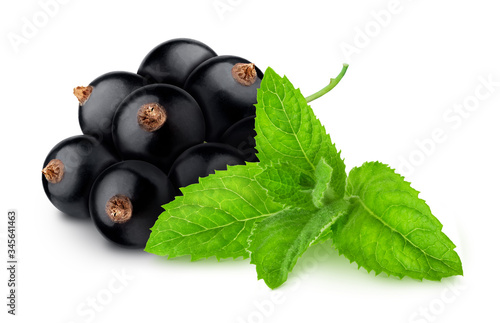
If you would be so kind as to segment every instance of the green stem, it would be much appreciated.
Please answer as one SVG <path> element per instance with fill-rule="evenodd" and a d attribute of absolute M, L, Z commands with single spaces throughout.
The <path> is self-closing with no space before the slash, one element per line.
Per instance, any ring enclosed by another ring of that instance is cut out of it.
<path fill-rule="evenodd" d="M 319 91 L 307 97 L 306 96 L 306 101 L 309 103 L 318 98 L 324 95 L 334 88 L 341 80 L 345 74 L 349 65 L 344 63 L 341 71 L 337 77 L 335 78 L 330 79 L 330 83 L 325 87 Z"/>

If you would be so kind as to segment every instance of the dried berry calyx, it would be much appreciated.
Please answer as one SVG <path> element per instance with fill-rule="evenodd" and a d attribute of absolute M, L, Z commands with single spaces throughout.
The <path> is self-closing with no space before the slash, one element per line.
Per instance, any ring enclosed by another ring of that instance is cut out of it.
<path fill-rule="evenodd" d="M 48 182 L 55 184 L 60 182 L 62 179 L 64 175 L 64 165 L 61 160 L 57 159 L 52 159 L 46 166 L 42 171 L 43 174 Z"/>
<path fill-rule="evenodd" d="M 115 223 L 124 223 L 128 221 L 132 216 L 132 203 L 128 197 L 120 194 L 114 196 L 109 199 L 106 205 L 106 212 L 110 219 Z"/>
<path fill-rule="evenodd" d="M 247 86 L 254 84 L 257 78 L 257 74 L 255 66 L 255 64 L 251 63 L 238 63 L 233 66 L 233 67 L 231 71 L 233 77 L 236 81 L 242 85 Z"/>
<path fill-rule="evenodd" d="M 166 121 L 167 117 L 166 111 L 164 107 L 157 103 L 149 103 L 141 106 L 139 110 L 138 109 L 137 119 L 139 126 L 146 131 L 151 132 L 155 131 L 159 129 L 163 126 Z"/>
<path fill-rule="evenodd" d="M 87 87 L 81 86 L 77 86 L 79 87 L 74 88 L 73 93 L 77 98 L 80 104 L 80 105 L 84 105 L 85 103 L 89 98 L 93 90 L 92 86 L 85 86 Z"/>

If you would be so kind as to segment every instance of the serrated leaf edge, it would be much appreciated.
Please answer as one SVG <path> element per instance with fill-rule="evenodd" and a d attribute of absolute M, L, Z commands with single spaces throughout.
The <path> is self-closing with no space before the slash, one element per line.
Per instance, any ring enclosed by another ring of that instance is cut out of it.
<path fill-rule="evenodd" d="M 208 180 L 209 177 L 216 178 L 224 177 L 224 175 L 230 168 L 239 167 L 245 167 L 249 165 L 256 165 L 260 163 L 252 162 L 245 162 L 245 165 L 236 165 L 230 166 L 225 170 L 215 170 L 214 173 L 204 177 L 200 177 L 198 182 L 182 188 L 180 188 L 182 196 L 178 196 L 174 199 L 184 199 L 185 192 L 189 193 L 192 186 L 198 184 L 203 185 L 204 182 Z M 222 257 L 218 254 L 207 256 L 203 256 L 197 257 L 190 254 L 182 254 L 176 253 L 163 256 L 167 259 L 171 259 L 180 257 L 189 256 L 191 262 L 214 257 L 219 261 L 222 259 L 229 259 L 231 258 L 235 260 L 239 258 L 246 259 L 250 257 L 250 255 L 247 250 L 247 245 L 242 249 L 246 251 L 246 253 L 242 255 L 234 256 Z M 270 197 L 268 189 L 260 185 L 257 180 L 255 178 L 251 179 L 251 180 L 258 184 L 266 193 L 266 195 Z M 164 214 L 166 210 L 166 206 L 173 201 L 170 202 L 161 206 L 165 209 L 158 217 L 157 221 L 163 213 Z M 150 238 L 155 231 L 153 231 L 154 225 L 150 230 Z M 264 170 L 261 166 L 261 172 L 255 174 L 254 177 L 263 172 Z M 265 216 L 271 216 L 282 211 L 282 210 Z M 255 220 L 257 217 L 253 218 L 244 220 L 245 221 L 251 220 Z M 145 252 L 155 254 L 151 252 L 146 250 L 147 245 L 144 250 Z M 274 203 L 283 204 L 278 202 L 277 202 L 272 199 Z M 249 237 L 253 230 L 254 226 L 252 228 Z M 192 205 L 202 207 L 201 205 L 196 205 Z M 221 252 L 225 247 L 220 249 Z M 161 256 L 156 254 L 154 255 Z"/>
<path fill-rule="evenodd" d="M 373 271 L 376 277 L 383 272 L 389 277 L 393 276 L 402 279 L 406 277 L 420 281 L 424 279 L 432 281 L 441 281 L 442 279 L 451 276 L 443 276 L 438 279 L 429 279 L 424 277 L 420 278 L 410 276 L 403 274 L 397 274 L 390 272 L 382 270 L 378 271 L 378 272 L 374 269 L 366 267 L 349 258 L 337 248 L 335 248 L 339 253 L 339 255 L 343 256 L 352 263 L 355 262 L 358 266 L 358 271 L 361 267 L 366 270 L 368 274 Z M 427 204 L 425 200 L 420 198 L 419 196 L 421 192 L 412 187 L 410 182 L 405 180 L 404 176 L 396 172 L 396 170 L 387 164 L 378 161 L 370 162 L 366 161 L 361 165 L 363 166 L 355 167 L 349 172 L 349 175 L 352 170 L 371 164 L 384 166 L 388 169 L 394 174 L 400 177 L 406 185 L 416 192 L 416 197 L 422 201 Z M 360 197 L 355 195 L 347 196 L 346 195 L 346 199 L 353 198 L 357 198 L 363 207 L 369 214 L 373 216 L 385 226 L 394 232 L 400 235 L 408 242 L 414 247 L 420 251 L 427 258 L 427 253 L 421 249 L 416 246 L 403 235 L 388 225 L 381 219 L 372 212 L 363 202 Z M 453 269 L 453 268 L 443 261 L 432 256 L 431 257 L 445 264 L 448 268 Z M 460 257 L 459 257 L 461 272 L 457 274 L 463 276 L 463 269 Z M 447 250 L 455 251 L 456 245 L 450 240 L 453 247 Z M 348 180 L 349 176 L 347 176 L 346 181 L 346 194 L 347 192 L 347 187 L 349 184 Z M 440 230 L 442 230 L 442 225 L 435 216 L 440 225 Z M 429 263 L 429 267 L 432 268 L 432 267 Z"/>
<path fill-rule="evenodd" d="M 299 259 L 304 255 L 308 248 L 312 246 L 316 240 L 320 237 L 323 232 L 332 227 L 333 224 L 337 221 L 343 216 L 347 214 L 348 210 L 343 210 L 345 211 L 339 212 L 337 216 L 333 217 L 331 221 L 323 227 L 322 227 L 320 231 L 308 245 L 308 246 L 295 260 L 291 266 L 287 273 L 287 277 L 288 279 L 288 274 L 292 272 Z M 247 240 L 247 246 L 246 250 L 248 255 L 250 258 L 250 264 L 257 266 L 257 263 L 254 262 L 251 257 L 252 252 L 248 249 L 253 241 L 252 238 L 257 225 L 260 221 L 254 223 L 254 225 Z M 265 282 L 268 287 L 272 289 L 275 289 L 283 285 L 287 281 L 285 280 L 282 284 L 272 287 Z M 258 280 L 266 280 L 262 277 L 257 270 L 257 276 Z M 291 209 L 290 207 L 286 209 Z"/>

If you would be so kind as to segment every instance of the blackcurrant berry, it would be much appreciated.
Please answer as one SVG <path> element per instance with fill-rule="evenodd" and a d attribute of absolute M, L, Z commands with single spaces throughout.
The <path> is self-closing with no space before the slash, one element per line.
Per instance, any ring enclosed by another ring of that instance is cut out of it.
<path fill-rule="evenodd" d="M 190 39 L 181 38 L 170 40 L 159 45 L 146 55 L 138 70 L 138 74 L 143 76 L 151 83 L 163 83 L 170 84 L 182 87 L 189 74 L 201 63 L 210 58 L 217 56 L 215 52 L 208 46 L 198 41 Z"/>
<path fill-rule="evenodd" d="M 237 122 L 226 130 L 224 134 L 220 138 L 219 142 L 227 144 L 239 150 L 244 157 L 246 161 L 251 162 L 257 162 L 259 161 L 256 155 L 257 151 L 255 147 L 256 145 L 255 138 L 256 134 L 255 127 L 255 116 L 251 116 L 243 119 Z"/>
<path fill-rule="evenodd" d="M 245 117 L 255 115 L 255 108 L 254 106 L 257 102 L 257 88 L 259 88 L 263 75 L 261 71 L 253 64 L 243 58 L 232 56 L 220 56 L 210 59 L 198 66 L 190 75 L 186 81 L 184 88 L 192 95 L 199 104 L 205 117 L 206 127 L 206 141 L 216 141 L 231 125 Z"/>
<path fill-rule="evenodd" d="M 113 137 L 116 148 L 124 159 L 131 159 L 144 160 L 154 164 L 166 172 L 178 155 L 188 148 L 204 141 L 205 127 L 203 115 L 196 101 L 185 91 L 175 86 L 162 84 L 156 84 L 144 87 L 134 92 L 124 100 L 117 110 L 113 122 Z"/>
<path fill-rule="evenodd" d="M 163 210 L 161 206 L 174 199 L 174 188 L 165 174 L 158 168 L 146 162 L 129 160 L 118 163 L 108 168 L 97 177 L 92 188 L 89 201 L 89 205 L 91 217 L 99 231 L 109 240 L 120 245 L 133 248 L 144 248 L 150 234 L 150 229 L 154 224 L 160 214 Z"/>
<path fill-rule="evenodd" d="M 146 81 L 139 75 L 127 72 L 110 72 L 99 77 L 92 81 L 89 86 L 84 87 L 80 86 L 74 89 L 74 94 L 78 99 L 80 104 L 79 109 L 79 121 L 83 134 L 91 135 L 104 142 L 108 147 L 112 147 L 113 143 L 111 131 L 111 124 L 115 111 L 123 99 L 135 90 L 145 85 Z"/>
<path fill-rule="evenodd" d="M 44 162 L 42 181 L 45 192 L 47 196 L 53 205 L 62 212 L 72 216 L 82 218 L 89 217 L 88 201 L 90 190 L 94 180 L 104 169 L 119 161 L 111 152 L 94 138 L 86 135 L 80 135 L 65 139 L 56 145 L 49 153 Z"/>
<path fill-rule="evenodd" d="M 217 143 L 204 143 L 195 146 L 188 149 L 179 156 L 174 163 L 169 173 L 169 177 L 174 185 L 178 188 L 187 186 L 198 182 L 199 178 L 215 173 L 215 170 L 226 170 L 228 165 L 245 165 L 244 157 L 234 148 L 228 145 Z"/>

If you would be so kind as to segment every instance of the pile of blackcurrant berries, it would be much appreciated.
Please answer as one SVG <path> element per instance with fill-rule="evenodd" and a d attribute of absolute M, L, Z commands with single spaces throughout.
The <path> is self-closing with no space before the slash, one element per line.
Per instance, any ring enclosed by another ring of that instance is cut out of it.
<path fill-rule="evenodd" d="M 87 86 L 74 88 L 74 93 L 79 102 L 79 121 L 83 134 L 68 138 L 57 144 L 45 159 L 42 179 L 45 193 L 54 206 L 67 215 L 83 218 L 90 216 L 100 232 L 111 241 L 124 246 L 138 248 L 145 246 L 152 227 L 162 210 L 161 206 L 181 194 L 179 188 L 187 186 L 218 170 L 225 170 L 228 165 L 238 165 L 256 161 L 254 121 L 256 96 L 263 74 L 253 63 L 237 56 L 219 56 L 205 44 L 191 39 L 175 39 L 160 44 L 145 56 L 136 74 L 127 72 L 111 72 L 98 77 Z"/>

